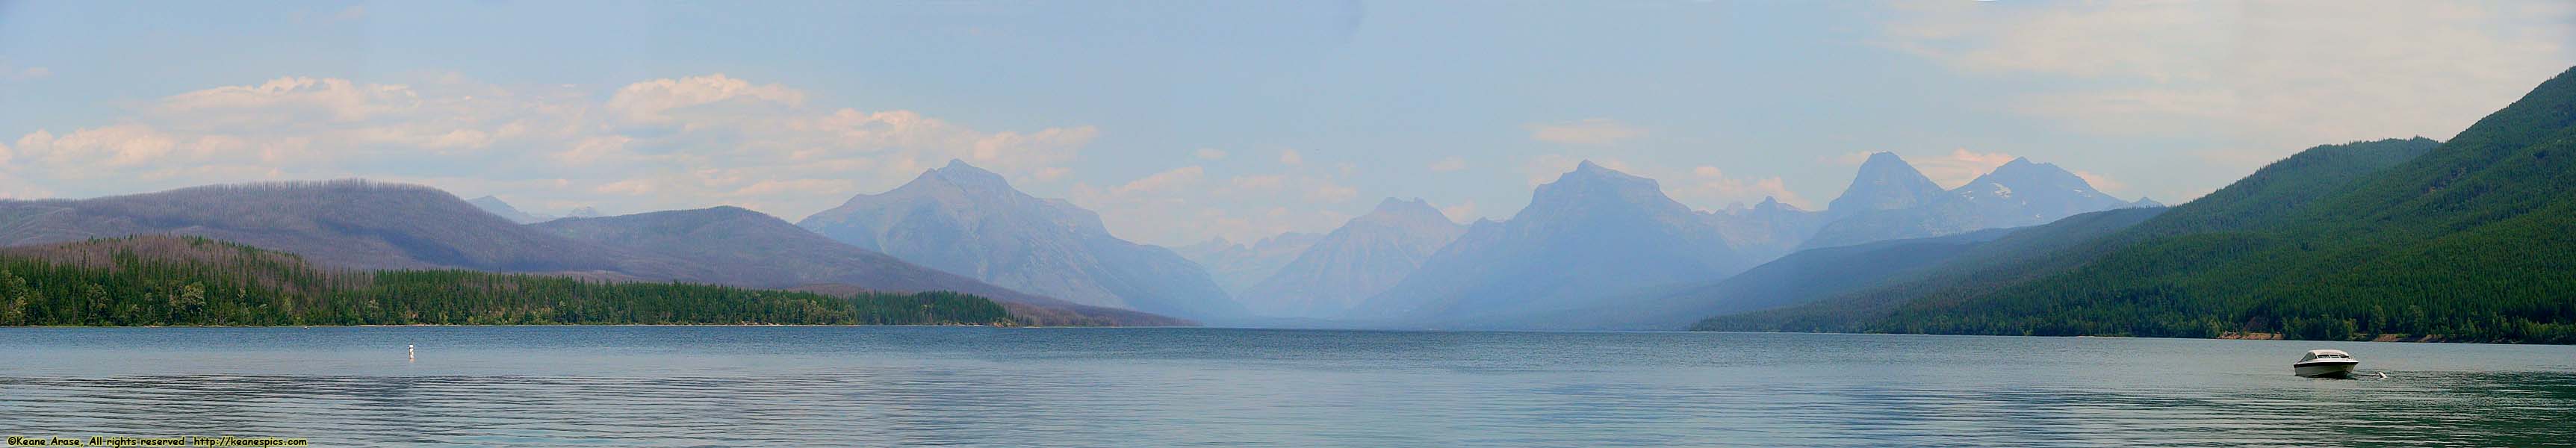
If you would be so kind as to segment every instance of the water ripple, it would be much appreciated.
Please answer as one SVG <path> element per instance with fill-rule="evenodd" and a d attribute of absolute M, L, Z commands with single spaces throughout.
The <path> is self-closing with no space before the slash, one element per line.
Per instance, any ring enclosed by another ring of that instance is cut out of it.
<path fill-rule="evenodd" d="M 2036 338 L 1878 338 L 1827 335 L 1487 334 L 1206 330 L 1029 332 L 980 330 L 645 330 L 450 330 L 458 333 L 332 333 L 330 338 L 241 339 L 230 333 L 1 333 L 0 355 L 14 359 L 197 359 L 160 346 L 227 354 L 151 367 L 0 368 L 0 434 L 40 436 L 229 435 L 303 437 L 320 446 L 1417 446 L 2566 446 L 2576 435 L 2576 376 L 2559 367 L 2566 348 L 2365 345 L 2396 368 L 2441 364 L 2473 370 L 2396 369 L 2388 380 L 2331 381 L 2289 377 L 2277 356 L 2290 346 L 2213 341 L 2088 341 Z M 419 362 L 377 360 L 373 348 L 434 340 L 435 357 Z M 2114 366 L 2055 360 L 2055 353 L 2140 352 Z M 148 338 L 149 343 L 100 344 L 119 337 Z"/>

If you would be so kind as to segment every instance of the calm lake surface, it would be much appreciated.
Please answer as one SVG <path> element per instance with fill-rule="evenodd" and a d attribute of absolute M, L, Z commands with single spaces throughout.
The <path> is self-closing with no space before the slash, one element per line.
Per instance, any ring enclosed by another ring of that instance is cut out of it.
<path fill-rule="evenodd" d="M 88 437 L 210 435 L 302 437 L 319 446 L 849 446 L 892 445 L 1099 446 L 1779 446 L 2109 446 L 2113 445 L 2520 446 L 2576 444 L 2576 347 L 2210 340 L 1707 333 L 1469 333 L 1199 329 L 1034 329 L 898 327 L 391 327 L 383 328 L 0 328 L 0 435 Z M 2387 379 L 2321 380 L 2292 377 L 2289 364 L 2311 347 L 2346 349 Z M 420 346 L 418 360 L 405 360 L 406 344 Z"/>

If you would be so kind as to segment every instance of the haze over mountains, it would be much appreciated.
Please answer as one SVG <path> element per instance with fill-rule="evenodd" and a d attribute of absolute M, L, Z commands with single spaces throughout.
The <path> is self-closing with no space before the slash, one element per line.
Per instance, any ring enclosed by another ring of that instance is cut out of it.
<path fill-rule="evenodd" d="M 1040 199 L 1013 189 L 1001 176 L 955 160 L 887 193 L 859 195 L 836 207 L 799 220 L 798 226 L 851 245 L 892 255 L 910 262 L 1012 288 L 1089 305 L 1131 309 L 1203 320 L 1241 317 L 1247 314 L 1200 266 L 1165 248 L 1133 243 L 1110 234 L 1097 215 L 1060 199 Z"/>
<path fill-rule="evenodd" d="M 735 207 L 537 221 L 491 196 L 468 202 L 433 188 L 359 181 L 226 185 L 80 200 L 0 201 L 0 246 L 29 246 L 152 233 L 201 236 L 292 254 L 321 266 L 369 270 L 446 269 L 548 274 L 617 281 L 675 281 L 841 293 L 951 291 L 991 297 L 1024 322 L 1058 325 L 1215 323 L 1470 329 L 1674 329 L 1697 319 L 1696 329 L 2214 337 L 2226 333 L 2336 340 L 2395 335 L 2486 341 L 2576 341 L 2576 210 L 2576 70 L 2569 70 L 2444 143 L 2419 137 L 2319 146 L 2277 162 L 2202 198 L 2172 208 L 2103 194 L 2073 170 L 2015 158 L 1956 188 L 1942 189 L 1893 153 L 1872 154 L 1826 211 L 1805 211 L 1774 200 L 1723 210 L 1694 210 L 1667 196 L 1658 182 L 1587 162 L 1534 189 L 1528 205 L 1509 218 L 1459 225 L 1426 201 L 1389 199 L 1327 234 L 1285 234 L 1246 246 L 1217 242 L 1177 251 L 1117 238 L 1090 210 L 1020 192 L 998 175 L 955 160 L 884 193 L 858 195 L 796 223 Z"/>
<path fill-rule="evenodd" d="M 480 209 L 513 222 L 521 224 L 530 224 L 552 220 L 557 217 L 531 214 L 524 212 L 494 196 L 487 195 L 466 201 L 470 204 Z"/>
<path fill-rule="evenodd" d="M 1829 203 L 1828 208 L 1832 216 L 1846 216 L 1857 213 L 1871 211 L 1908 209 L 1936 202 L 1944 197 L 1945 190 L 1895 154 L 1888 152 L 1872 153 L 1863 163 L 1843 194 Z"/>
<path fill-rule="evenodd" d="M 1939 303 L 1910 304 L 1876 325 L 1946 332 L 1988 332 L 2054 321 L 2054 332 L 2120 331 L 2144 335 L 2192 335 L 2225 330 L 2292 333 L 2310 337 L 2356 333 L 2449 334 L 2508 340 L 2576 340 L 2576 275 L 2576 244 L 2567 230 L 2576 227 L 2576 161 L 2568 157 L 2576 143 L 2576 71 L 2570 69 L 2435 148 L 2427 141 L 2385 142 L 2355 158 L 2404 161 L 2333 188 L 2295 207 L 2227 202 L 2255 195 L 2229 195 L 2185 205 L 2167 219 L 2143 224 L 2114 247 L 2094 254 L 2064 273 L 1979 294 L 1954 296 Z M 2123 321 L 2090 316 L 2133 312 L 2155 318 Z"/>
<path fill-rule="evenodd" d="M 1864 163 L 1862 174 L 1828 212 L 1836 217 L 1803 243 L 1800 248 L 1832 247 L 1895 239 L 1918 238 L 1962 233 L 1981 229 L 2037 225 L 2081 213 L 2150 204 L 2143 198 L 2137 201 L 2122 200 L 2096 190 L 2082 178 L 2053 164 L 2034 163 L 2024 158 L 2015 159 L 1959 187 L 1944 192 L 1899 157 L 1888 153 L 1877 153 Z"/>
<path fill-rule="evenodd" d="M 1706 217 L 1665 196 L 1655 181 L 1614 171 L 1586 161 L 1554 182 L 1538 186 L 1529 205 L 1506 222 L 1481 222 L 1425 261 L 1420 269 L 1357 308 L 1352 318 L 1393 318 L 1403 322 L 1479 326 L 1585 306 L 1605 293 L 1634 287 L 1722 277 L 1755 263 L 1733 249 Z"/>
<path fill-rule="evenodd" d="M 1330 318 L 1344 315 L 1366 299 L 1383 292 L 1416 270 L 1437 251 L 1467 230 L 1424 201 L 1388 199 L 1381 202 L 1369 213 L 1353 219 L 1313 243 L 1284 266 L 1240 296 L 1253 311 L 1266 316 L 1300 318 Z"/>
<path fill-rule="evenodd" d="M 1941 190 L 1896 156 L 1881 153 L 1865 162 L 1848 192 L 1826 211 L 1806 211 L 1772 200 L 1729 210 L 1693 211 L 1665 195 L 1656 182 L 1588 162 L 1534 191 L 1530 205 L 1508 220 L 1459 225 L 1424 200 L 1390 200 L 1328 234 L 1286 234 L 1245 246 L 1213 242 L 1176 251 L 1111 236 L 1097 215 L 1064 201 L 1031 197 L 995 174 L 955 160 L 884 194 L 864 194 L 793 224 L 744 209 L 723 207 L 598 218 L 532 216 L 490 195 L 465 202 L 434 189 L 359 182 L 225 186 L 80 201 L 1 202 L 0 243 L 19 245 L 149 233 L 200 235 L 301 254 L 330 265 L 366 269 L 455 268 L 653 281 L 678 280 L 754 287 L 841 291 L 951 290 L 993 297 L 1023 314 L 1059 316 L 1052 324 L 1179 323 L 1153 314 L 1226 322 L 1287 318 L 1321 325 L 1494 328 L 1676 326 L 1681 318 L 1621 319 L 1563 314 L 1582 309 L 1644 310 L 1671 299 L 1644 293 L 1717 280 L 1823 240 L 1860 242 L 1960 232 L 2007 224 L 2043 222 L 2061 214 L 2129 206 L 2055 166 L 2017 160 L 1959 189 Z M 1677 305 L 1677 314 L 1712 308 Z M 228 207 L 278 213 L 226 213 Z"/>
<path fill-rule="evenodd" d="M 873 291 L 902 292 L 946 290 L 976 294 L 1053 319 L 1045 324 L 1168 324 L 1182 321 L 1123 310 L 1086 307 L 989 285 L 826 240 L 773 218 L 733 207 L 593 219 L 567 218 L 536 226 L 515 224 L 434 188 L 359 181 L 214 186 L 84 200 L 0 201 L 0 246 L 24 246 L 133 235 L 171 234 L 201 236 L 296 254 L 319 265 L 347 269 L 450 269 L 553 274 L 626 281 L 682 281 L 762 288 L 785 288 L 817 283 L 858 283 Z"/>
<path fill-rule="evenodd" d="M 2443 143 L 2419 137 L 2316 147 L 2277 162 L 2223 189 L 2130 226 L 2087 224 L 2086 215 L 2015 233 L 1986 247 L 2016 241 L 2040 243 L 1979 248 L 1920 274 L 1886 279 L 1848 294 L 1808 294 L 1812 304 L 1708 319 L 1697 328 L 1719 330 L 1860 331 L 1931 333 L 2204 337 L 2234 334 L 2329 340 L 2360 339 L 2576 343 L 2576 246 L 2568 231 L 2576 227 L 2576 125 L 2576 70 L 2571 68 Z M 2090 231 L 2046 234 L 2040 230 L 2083 227 Z"/>
<path fill-rule="evenodd" d="M 730 206 L 696 210 L 669 211 L 596 218 L 562 218 L 532 226 L 563 236 L 676 260 L 708 270 L 703 277 L 682 279 L 751 287 L 845 293 L 861 291 L 955 291 L 992 298 L 1037 325 L 1174 324 L 1182 322 L 1127 310 L 1082 305 L 1017 291 L 905 262 L 887 255 L 836 242 L 769 215 Z"/>
<path fill-rule="evenodd" d="M 197 187 L 162 192 L 78 200 L 0 201 L 0 245 L 19 246 L 141 234 L 175 234 L 203 236 L 297 254 L 323 265 L 363 269 L 459 268 L 516 272 L 588 272 L 656 279 L 691 277 L 694 269 L 608 247 L 569 240 L 522 226 L 484 212 L 444 192 L 427 187 L 357 181 L 274 183 Z"/>
<path fill-rule="evenodd" d="M 1236 243 L 1218 238 L 1196 244 L 1171 248 L 1177 253 L 1207 270 L 1220 287 L 1233 296 L 1242 297 L 1253 285 L 1270 277 L 1292 261 L 1324 236 L 1317 233 L 1290 232 L 1258 240 L 1248 245 Z"/>

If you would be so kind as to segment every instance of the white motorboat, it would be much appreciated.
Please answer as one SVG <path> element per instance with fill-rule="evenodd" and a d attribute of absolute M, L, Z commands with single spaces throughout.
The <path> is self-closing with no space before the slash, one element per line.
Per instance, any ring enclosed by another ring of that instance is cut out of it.
<path fill-rule="evenodd" d="M 2295 375 L 2302 377 L 2333 378 L 2347 378 L 2359 362 L 2342 350 L 2322 349 L 2308 351 L 2301 360 L 2293 364 Z"/>

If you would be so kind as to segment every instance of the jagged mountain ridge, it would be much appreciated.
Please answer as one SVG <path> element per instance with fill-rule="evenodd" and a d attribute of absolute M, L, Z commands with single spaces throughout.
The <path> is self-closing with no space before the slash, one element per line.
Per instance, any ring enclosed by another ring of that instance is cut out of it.
<path fill-rule="evenodd" d="M 1168 249 L 1130 242 L 1111 235 L 1097 215 L 1060 199 L 1040 199 L 1012 188 L 1003 177 L 956 160 L 885 193 L 856 195 L 840 206 L 805 217 L 797 225 L 836 240 L 919 264 L 1014 289 L 1088 305 L 1118 307 L 1203 320 L 1236 317 L 1246 314 L 1202 268 Z"/>
<path fill-rule="evenodd" d="M 1387 198 L 1368 213 L 1352 219 L 1314 243 L 1271 276 L 1261 281 L 1241 296 L 1243 302 L 1257 314 L 1277 317 L 1326 318 L 1343 315 L 1366 299 L 1387 289 L 1413 272 L 1434 253 L 1464 233 L 1467 227 L 1456 223 L 1425 201 Z"/>
<path fill-rule="evenodd" d="M 1592 307 L 1597 300 L 1641 286 L 1724 277 L 1751 264 L 1730 247 L 1706 217 L 1665 196 L 1653 180 L 1622 173 L 1585 161 L 1572 171 L 1535 189 L 1531 204 L 1505 222 L 1480 221 L 1429 258 L 1414 273 L 1356 308 L 1352 317 L 1391 319 L 1397 326 L 1490 327 L 1549 312 Z"/>
<path fill-rule="evenodd" d="M 1206 269 L 1217 283 L 1231 295 L 1239 299 L 1255 284 L 1275 274 L 1324 236 L 1319 233 L 1289 232 L 1259 240 L 1247 245 L 1216 238 L 1196 244 L 1171 248 L 1175 252 Z"/>

